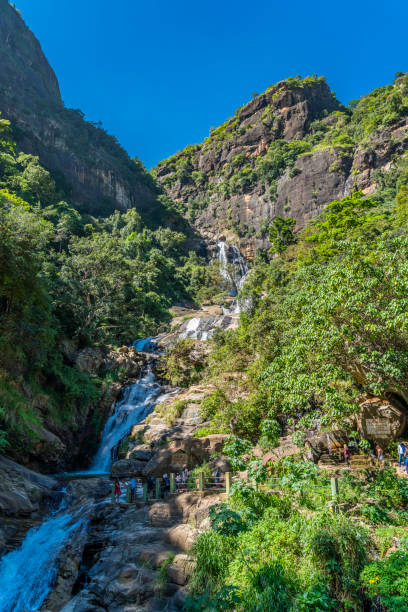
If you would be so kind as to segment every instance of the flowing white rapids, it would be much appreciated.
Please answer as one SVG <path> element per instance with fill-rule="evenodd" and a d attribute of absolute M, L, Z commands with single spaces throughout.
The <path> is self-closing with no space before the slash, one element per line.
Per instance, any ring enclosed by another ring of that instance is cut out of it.
<path fill-rule="evenodd" d="M 5 555 L 0 561 L 0 612 L 20 612 L 24 610 L 36 610 L 40 608 L 53 586 L 56 578 L 59 557 L 72 532 L 85 526 L 86 520 L 77 513 L 74 517 L 70 512 L 62 510 L 47 519 L 38 527 L 31 529 L 27 534 L 20 548 Z"/>
<path fill-rule="evenodd" d="M 91 472 L 100 473 L 104 473 L 109 471 L 112 461 L 112 451 L 120 441 L 130 430 L 132 426 L 136 424 L 144 418 L 150 413 L 157 402 L 161 387 L 156 381 L 150 364 L 149 364 L 145 375 L 134 384 L 126 388 L 122 400 L 117 402 L 114 413 L 107 421 L 103 432 L 101 442 L 91 467 Z M 151 339 L 145 339 L 145 343 Z"/>
<path fill-rule="evenodd" d="M 38 527 L 31 529 L 27 534 L 20 548 L 5 555 L 0 561 L 0 612 L 19 612 L 40 609 L 53 586 L 58 573 L 59 560 L 67 543 L 73 537 L 73 533 L 87 526 L 87 512 L 85 507 L 78 508 L 73 512 L 63 506 Z M 130 430 L 132 426 L 136 424 L 146 416 L 158 402 L 163 401 L 169 394 L 160 392 L 161 388 L 154 376 L 150 363 L 144 375 L 134 384 L 126 388 L 122 400 L 117 402 L 114 414 L 107 420 L 100 445 L 91 469 L 81 474 L 105 473 L 109 471 L 112 460 L 111 451 Z M 147 338 L 133 343 L 137 350 L 151 352 L 155 350 L 154 338 Z"/>
<path fill-rule="evenodd" d="M 249 305 L 248 299 L 243 299 L 239 297 L 239 292 L 244 286 L 250 270 L 245 259 L 239 250 L 235 245 L 229 245 L 221 240 L 218 244 L 217 258 L 220 264 L 220 271 L 221 275 L 226 282 L 232 297 L 237 297 L 231 308 L 223 308 L 223 313 L 227 315 L 230 314 L 238 314 Z"/>

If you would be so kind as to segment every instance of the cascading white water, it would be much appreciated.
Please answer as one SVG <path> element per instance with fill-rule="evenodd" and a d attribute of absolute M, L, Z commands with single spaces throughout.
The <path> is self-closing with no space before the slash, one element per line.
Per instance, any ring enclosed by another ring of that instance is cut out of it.
<path fill-rule="evenodd" d="M 24 610 L 39 610 L 53 586 L 58 572 L 58 561 L 65 546 L 75 530 L 80 530 L 86 526 L 87 521 L 85 508 L 79 508 L 73 513 L 61 506 L 59 510 L 43 522 L 40 526 L 29 531 L 19 549 L 9 553 L 0 560 L 0 612 L 20 612 Z M 151 364 L 149 364 L 145 374 L 134 384 L 125 389 L 123 399 L 116 404 L 115 411 L 106 423 L 99 448 L 91 469 L 82 473 L 85 475 L 108 472 L 112 461 L 110 452 L 130 430 L 152 410 L 156 403 L 164 401 L 171 393 L 160 393 L 161 388 L 153 374 Z M 134 346 L 139 351 L 155 352 L 155 345 L 153 337 L 135 341 Z"/>
<path fill-rule="evenodd" d="M 79 511 L 75 516 L 68 511 L 62 509 L 39 526 L 30 530 L 27 534 L 20 548 L 5 555 L 0 561 L 0 612 L 20 612 L 24 610 L 35 610 L 39 609 L 53 586 L 56 576 L 59 556 L 71 534 L 85 526 L 86 520 Z"/>
<path fill-rule="evenodd" d="M 217 250 L 217 257 L 220 264 L 220 273 L 223 278 L 228 282 L 226 283 L 232 283 L 232 280 L 228 270 L 228 264 L 227 245 L 224 241 L 219 241 L 217 245 L 218 249 Z"/>
<path fill-rule="evenodd" d="M 130 430 L 132 426 L 136 424 L 144 418 L 153 408 L 160 393 L 160 386 L 155 379 L 151 365 L 149 364 L 145 375 L 134 384 L 125 389 L 123 399 L 116 404 L 115 411 L 113 415 L 107 421 L 103 432 L 101 442 L 91 467 L 91 472 L 100 473 L 108 472 L 112 462 L 111 451 Z M 145 346 L 152 339 L 147 339 L 139 343 L 145 342 Z"/>
<path fill-rule="evenodd" d="M 224 241 L 218 242 L 217 258 L 220 263 L 220 271 L 221 275 L 227 282 L 230 289 L 230 292 L 233 297 L 237 296 L 244 285 L 250 270 L 245 259 L 239 250 L 235 245 L 227 245 Z M 231 308 L 223 308 L 223 313 L 227 315 L 230 314 L 238 314 L 249 304 L 248 300 L 243 300 L 238 297 Z"/>
<path fill-rule="evenodd" d="M 235 281 L 239 289 L 241 281 L 245 278 L 249 271 L 249 269 L 246 261 L 239 250 L 235 245 L 230 245 L 230 248 L 232 260 L 232 264 L 234 267 L 234 273 Z"/>

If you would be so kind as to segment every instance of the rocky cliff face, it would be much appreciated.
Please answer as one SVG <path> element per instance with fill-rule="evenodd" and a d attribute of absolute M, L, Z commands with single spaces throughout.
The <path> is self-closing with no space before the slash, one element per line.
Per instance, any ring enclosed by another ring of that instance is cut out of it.
<path fill-rule="evenodd" d="M 158 179 L 172 198 L 184 204 L 187 215 L 206 238 L 239 242 L 247 257 L 251 258 L 258 247 L 268 246 L 266 227 L 275 216 L 295 218 L 299 230 L 310 219 L 315 217 L 331 201 L 344 197 L 357 188 L 371 194 L 376 188 L 375 170 L 387 172 L 408 147 L 408 118 L 402 102 L 407 85 L 406 76 L 402 75 L 393 85 L 381 88 L 366 97 L 373 103 L 365 108 L 364 97 L 354 112 L 341 106 L 322 77 L 288 79 L 275 85 L 236 111 L 233 117 L 212 132 L 202 144 L 189 147 L 159 164 L 155 171 Z M 387 97 L 394 100 L 397 111 L 393 117 L 389 113 L 391 104 Z M 364 131 L 359 120 L 360 112 L 364 111 Z"/>
<path fill-rule="evenodd" d="M 150 176 L 138 160 L 131 160 L 115 139 L 97 126 L 84 120 L 80 111 L 65 108 L 61 98 L 57 79 L 42 51 L 40 44 L 25 24 L 19 13 L 5 0 L 0 0 L 0 112 L 13 123 L 18 144 L 24 152 L 38 155 L 42 164 L 51 170 L 71 201 L 84 211 L 97 214 L 108 212 L 115 208 L 125 210 L 134 206 L 147 216 L 157 208 L 157 190 Z"/>

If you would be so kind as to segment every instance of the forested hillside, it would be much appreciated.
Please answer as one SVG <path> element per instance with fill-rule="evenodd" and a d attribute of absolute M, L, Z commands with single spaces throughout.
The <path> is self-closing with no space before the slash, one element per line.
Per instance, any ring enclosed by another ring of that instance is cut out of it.
<path fill-rule="evenodd" d="M 181 300 L 200 298 L 200 290 L 218 280 L 195 253 L 188 253 L 185 233 L 155 223 L 156 230 L 146 226 L 135 209 L 101 218 L 81 214 L 67 201 L 51 175 L 39 162 L 38 158 L 18 151 L 9 121 L 1 117 L 0 122 L 0 311 L 1 345 L 0 368 L 0 406 L 1 448 L 18 453 L 42 437 L 43 425 L 52 429 L 62 423 L 69 429 L 75 426 L 76 415 L 96 405 L 102 381 L 73 367 L 63 354 L 63 341 L 68 338 L 74 350 L 93 345 L 120 346 L 157 332 L 161 325 L 170 322 L 169 306 Z M 166 196 L 162 195 L 163 219 L 172 219 L 174 227 L 188 228 Z"/>
<path fill-rule="evenodd" d="M 385 171 L 375 173 L 375 191 L 369 195 L 354 189 L 352 195 L 328 203 L 323 212 L 298 233 L 294 233 L 295 219 L 278 217 L 265 227 L 271 248 L 258 251 L 243 290 L 245 307 L 237 330 L 215 331 L 201 383 L 212 389 L 200 403 L 199 411 L 204 424 L 194 435 L 225 434 L 229 436 L 223 448 L 238 478 L 228 503 L 210 509 L 210 528 L 199 536 L 192 549 L 196 564 L 189 586 L 188 610 L 280 611 L 379 610 L 401 612 L 407 610 L 407 516 L 408 488 L 392 467 L 376 469 L 376 444 L 380 444 L 388 465 L 397 455 L 397 445 L 389 435 L 385 444 L 380 426 L 394 411 L 402 416 L 400 435 L 405 433 L 408 395 L 408 159 L 406 153 L 394 158 Z M 392 116 L 394 89 L 383 89 L 359 103 L 359 130 L 371 130 L 374 115 L 377 126 L 399 119 L 406 110 L 404 100 Z M 323 494 L 330 474 L 339 476 L 340 500 L 338 514 L 329 512 Z M 349 444 L 356 458 L 351 471 L 341 468 L 344 442 Z M 396 83 L 406 93 L 406 75 Z M 170 374 L 178 370 L 173 356 Z M 377 432 L 363 423 L 376 422 Z M 175 354 L 182 355 L 181 346 Z"/>
<path fill-rule="evenodd" d="M 254 99 L 236 110 L 234 116 L 213 130 L 203 143 L 190 146 L 158 164 L 154 172 L 171 197 L 184 207 L 187 216 L 206 237 L 213 238 L 224 234 L 230 241 L 237 241 L 248 258 L 254 258 L 257 249 L 269 247 L 267 227 L 276 216 L 295 218 L 298 231 L 330 202 L 351 195 L 356 189 L 368 194 L 375 192 L 381 177 L 407 150 L 408 85 L 407 76 L 398 72 L 393 84 L 379 88 L 345 107 L 339 103 L 323 77 L 289 78 L 270 87 L 262 94 L 254 94 Z"/>

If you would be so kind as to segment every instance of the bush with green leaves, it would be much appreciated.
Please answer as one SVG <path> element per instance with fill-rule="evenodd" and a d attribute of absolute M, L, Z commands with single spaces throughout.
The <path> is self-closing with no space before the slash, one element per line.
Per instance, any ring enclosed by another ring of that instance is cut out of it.
<path fill-rule="evenodd" d="M 75 410 L 81 411 L 96 402 L 101 381 L 77 370 L 64 361 L 60 346 L 64 338 L 69 338 L 79 348 L 92 344 L 107 344 L 114 346 L 129 344 L 139 337 L 154 335 L 171 320 L 169 308 L 176 301 L 201 299 L 200 291 L 210 297 L 222 293 L 221 277 L 201 259 L 187 251 L 185 231 L 189 227 L 181 218 L 179 209 L 163 194 L 157 196 L 156 217 L 149 228 L 135 209 L 98 218 L 79 213 L 70 203 L 61 181 L 53 178 L 36 157 L 17 151 L 9 121 L 0 118 L 0 396 L 0 445 L 11 444 L 16 452 L 32 443 L 42 424 L 52 428 L 64 421 L 68 424 Z M 34 407 L 36 394 L 46 406 L 40 411 Z M 99 130 L 98 135 L 109 146 L 113 143 Z M 139 164 L 140 176 L 153 180 Z M 73 111 L 67 111 L 75 124 L 79 116 Z M 159 226 L 169 221 L 174 228 Z M 187 169 L 181 164 L 179 171 Z"/>
<path fill-rule="evenodd" d="M 206 597 L 210 598 L 212 609 L 262 612 L 275 609 L 291 611 L 309 610 L 308 606 L 314 605 L 315 610 L 351 609 L 361 610 L 362 591 L 359 577 L 367 560 L 368 540 L 366 532 L 341 515 L 334 515 L 326 510 L 316 512 L 311 516 L 305 517 L 295 512 L 289 499 L 268 496 L 254 491 L 250 493 L 241 487 L 236 489 L 231 498 L 231 506 L 221 505 L 210 510 L 211 530 L 200 535 L 192 552 L 196 562 L 192 585 L 192 597 L 187 608 L 193 610 Z M 229 607 L 223 598 L 217 599 L 225 590 L 234 595 L 234 606 Z M 209 576 L 209 582 L 205 583 L 204 574 Z"/>
<path fill-rule="evenodd" d="M 383 560 L 370 563 L 361 574 L 361 578 L 367 592 L 372 600 L 391 612 L 408 612 L 408 553 L 405 547 L 392 553 Z"/>

